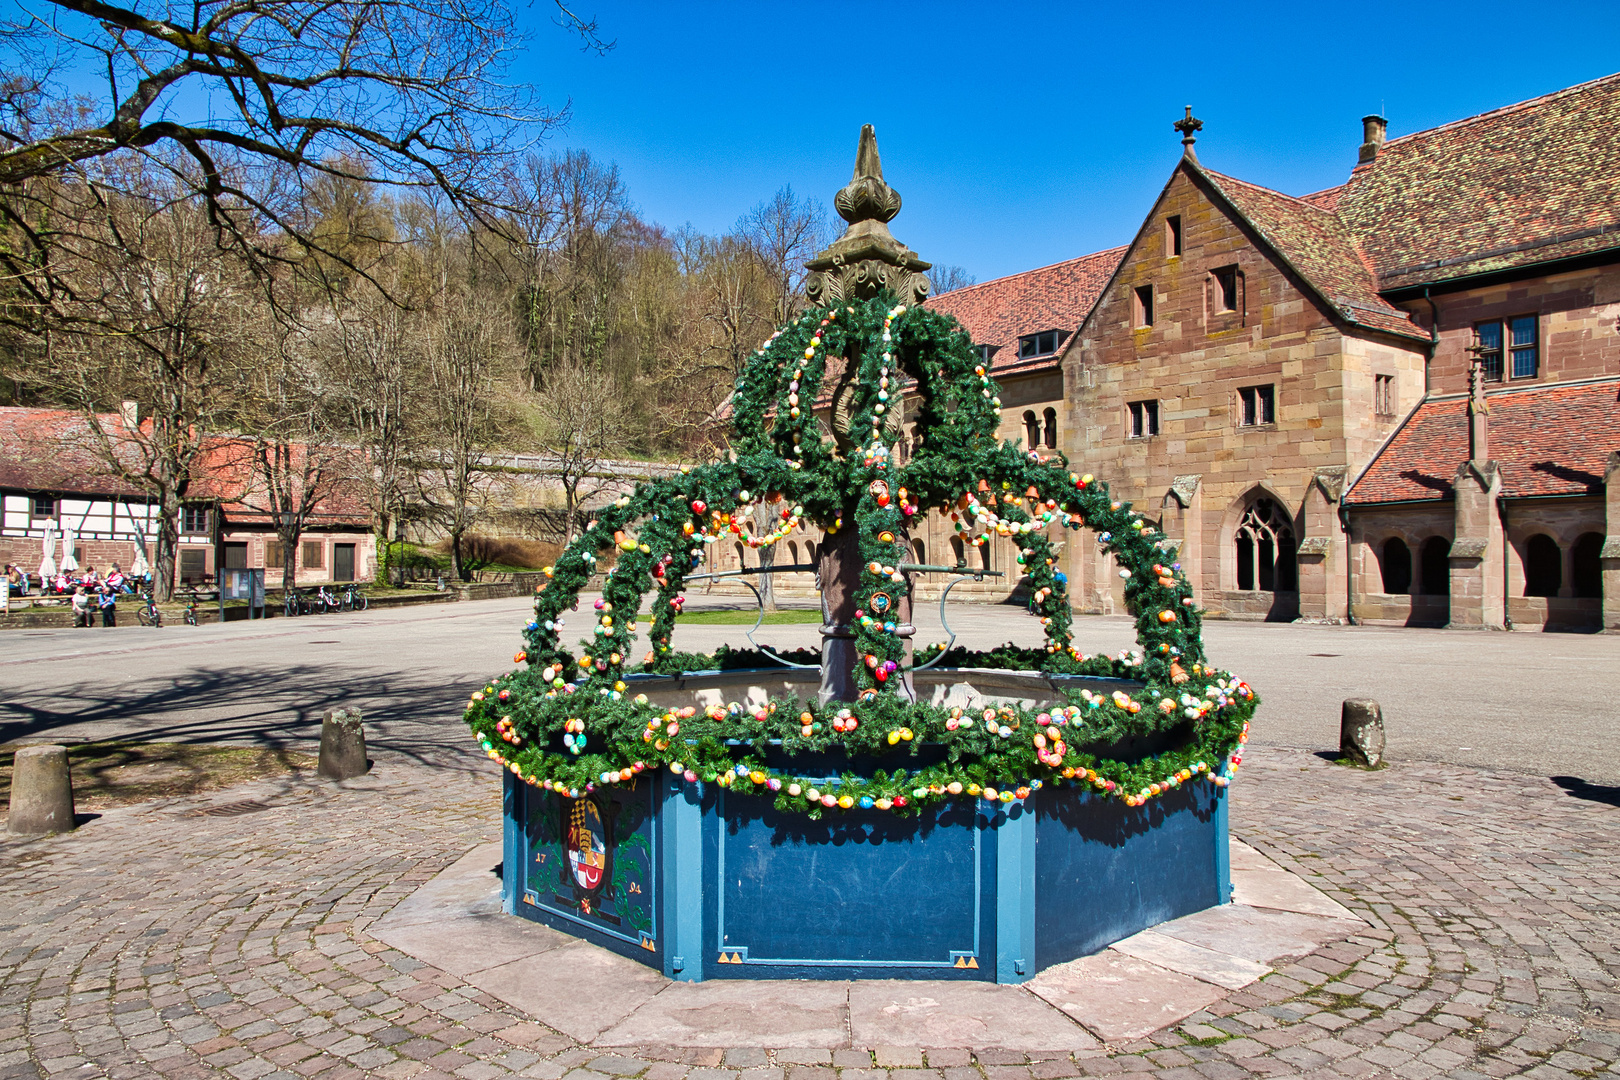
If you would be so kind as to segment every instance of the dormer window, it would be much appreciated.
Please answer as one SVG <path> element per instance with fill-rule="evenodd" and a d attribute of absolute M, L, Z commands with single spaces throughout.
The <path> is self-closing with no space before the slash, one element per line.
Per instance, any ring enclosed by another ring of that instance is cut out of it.
<path fill-rule="evenodd" d="M 978 354 L 982 363 L 987 367 L 991 364 L 994 353 L 999 350 L 999 346 L 994 345 L 983 344 L 974 346 L 975 350 Z"/>
<path fill-rule="evenodd" d="M 1070 334 L 1057 330 L 1049 330 L 1039 333 L 1019 336 L 1019 360 L 1054 354 Z"/>

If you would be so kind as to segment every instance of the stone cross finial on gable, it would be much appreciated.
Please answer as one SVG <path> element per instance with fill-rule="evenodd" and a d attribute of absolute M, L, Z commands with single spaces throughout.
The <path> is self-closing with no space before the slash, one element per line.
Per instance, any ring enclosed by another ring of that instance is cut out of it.
<path fill-rule="evenodd" d="M 1184 156 L 1197 160 L 1194 145 L 1196 141 L 1195 134 L 1203 128 L 1203 122 L 1193 116 L 1191 106 L 1187 105 L 1185 109 L 1185 117 L 1173 123 L 1173 129 L 1183 135 Z"/>

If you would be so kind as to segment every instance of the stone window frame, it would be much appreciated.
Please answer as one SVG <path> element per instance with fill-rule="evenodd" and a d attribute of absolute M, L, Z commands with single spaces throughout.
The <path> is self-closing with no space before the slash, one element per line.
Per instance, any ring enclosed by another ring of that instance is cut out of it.
<path fill-rule="evenodd" d="M 1533 381 L 1541 377 L 1542 361 L 1540 315 L 1536 313 L 1522 313 L 1477 321 L 1473 325 L 1473 340 L 1475 345 L 1486 346 L 1487 337 L 1486 330 L 1494 330 L 1495 348 L 1481 354 L 1485 380 L 1491 382 Z M 1527 324 L 1531 332 L 1530 341 L 1515 343 L 1512 336 L 1520 323 Z M 1521 356 L 1530 356 L 1530 370 L 1524 374 L 1519 373 Z"/>
<path fill-rule="evenodd" d="M 1235 426 L 1240 429 L 1249 430 L 1276 428 L 1276 382 L 1240 387 L 1236 390 L 1234 410 Z"/>
<path fill-rule="evenodd" d="M 1165 258 L 1178 258 L 1182 256 L 1184 251 L 1184 235 L 1181 215 L 1167 215 L 1164 224 Z"/>
<path fill-rule="evenodd" d="M 1126 440 L 1150 439 L 1159 435 L 1161 413 L 1159 400 L 1155 399 L 1142 399 L 1126 403 L 1125 422 Z"/>
<path fill-rule="evenodd" d="M 310 540 L 303 538 L 300 542 L 299 565 L 306 569 L 326 569 L 326 545 L 324 540 L 320 539 Z"/>
<path fill-rule="evenodd" d="M 1391 374 L 1375 373 L 1374 378 L 1374 414 L 1381 417 L 1393 417 L 1395 413 L 1395 376 Z"/>
<path fill-rule="evenodd" d="M 1246 325 L 1246 276 L 1237 262 L 1213 268 L 1208 272 L 1205 291 L 1207 316 L 1211 319 L 1222 316 L 1236 316 L 1238 325 Z M 1230 294 L 1230 306 L 1226 306 Z"/>
<path fill-rule="evenodd" d="M 1151 283 L 1132 288 L 1132 313 L 1133 327 L 1138 330 L 1151 329 L 1154 325 L 1154 304 L 1153 287 Z"/>

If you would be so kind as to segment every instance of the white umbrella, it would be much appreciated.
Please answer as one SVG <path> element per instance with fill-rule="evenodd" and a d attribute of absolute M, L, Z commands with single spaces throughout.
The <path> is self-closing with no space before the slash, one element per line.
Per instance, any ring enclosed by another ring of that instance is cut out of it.
<path fill-rule="evenodd" d="M 56 575 L 58 567 L 55 557 L 56 540 L 57 540 L 54 523 L 47 523 L 43 546 L 43 556 L 39 571 L 43 584 Z"/>
<path fill-rule="evenodd" d="M 61 567 L 64 572 L 70 573 L 80 569 L 79 564 L 75 556 L 76 536 L 72 525 L 65 525 L 63 535 L 63 553 L 61 561 Z"/>
<path fill-rule="evenodd" d="M 144 577 L 150 570 L 150 564 L 147 555 L 144 534 L 137 530 L 136 535 L 136 553 L 130 569 L 131 575 L 135 577 Z"/>

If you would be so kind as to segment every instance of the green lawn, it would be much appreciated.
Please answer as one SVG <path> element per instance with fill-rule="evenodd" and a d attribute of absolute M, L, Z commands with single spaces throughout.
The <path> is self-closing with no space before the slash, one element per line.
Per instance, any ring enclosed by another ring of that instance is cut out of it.
<path fill-rule="evenodd" d="M 695 611 L 682 614 L 678 620 L 681 625 L 754 625 L 759 612 L 755 610 L 725 610 Z M 820 624 L 822 620 L 820 609 L 788 609 L 766 614 L 763 621 L 765 625 L 804 624 Z"/>

